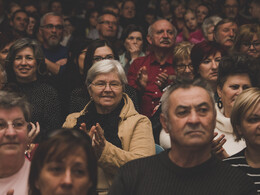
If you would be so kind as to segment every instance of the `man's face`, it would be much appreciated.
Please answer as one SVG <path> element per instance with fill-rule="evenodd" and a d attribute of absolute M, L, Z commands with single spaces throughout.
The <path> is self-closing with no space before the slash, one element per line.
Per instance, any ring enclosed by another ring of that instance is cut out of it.
<path fill-rule="evenodd" d="M 186 89 L 180 88 L 174 91 L 169 97 L 168 120 L 162 115 L 161 120 L 163 127 L 170 135 L 172 146 L 172 148 L 176 149 L 181 148 L 187 148 L 194 149 L 204 147 L 211 147 L 211 141 L 213 138 L 213 132 L 215 127 L 216 121 L 216 115 L 214 111 L 213 103 L 212 103 L 209 95 L 206 90 L 200 87 L 191 87 Z"/>
<path fill-rule="evenodd" d="M 62 39 L 63 31 L 63 22 L 61 17 L 57 16 L 50 15 L 48 16 L 47 16 L 43 25 L 42 27 L 41 25 L 40 32 L 41 33 L 44 43 L 44 47 L 49 48 L 53 48 L 57 47 Z"/>
<path fill-rule="evenodd" d="M 135 17 L 136 12 L 135 11 L 135 4 L 131 1 L 127 1 L 124 5 L 124 7 L 122 9 L 122 15 L 125 19 L 126 18 L 130 19 Z"/>
<path fill-rule="evenodd" d="M 252 2 L 250 5 L 249 9 L 250 15 L 253 17 L 251 18 L 258 19 L 260 22 L 260 5 L 257 4 Z"/>
<path fill-rule="evenodd" d="M 237 28 L 237 24 L 230 22 L 229 23 L 225 23 L 219 26 L 217 32 L 215 34 L 215 39 L 219 44 L 224 46 L 228 48 L 232 47 L 234 43 L 234 41 L 238 27 Z"/>
<path fill-rule="evenodd" d="M 108 14 L 106 14 L 102 16 L 101 21 L 97 26 L 98 32 L 99 30 L 99 35 L 101 39 L 112 38 L 116 37 L 117 32 L 117 28 L 118 22 L 116 17 L 112 15 Z"/>
<path fill-rule="evenodd" d="M 149 34 L 147 37 L 148 42 L 152 45 L 159 48 L 172 48 L 175 42 L 175 38 L 173 26 L 171 23 L 166 20 L 159 20 L 152 25 L 152 30 L 151 37 Z"/>
<path fill-rule="evenodd" d="M 238 4 L 237 0 L 226 0 L 224 6 L 223 11 L 226 18 L 235 18 L 237 16 L 238 12 L 239 5 Z"/>
<path fill-rule="evenodd" d="M 29 19 L 26 13 L 22 12 L 18 12 L 18 14 L 17 12 L 14 18 L 11 22 L 10 24 L 14 29 L 15 30 L 21 32 L 25 32 L 25 29 L 26 31 L 28 25 Z"/>

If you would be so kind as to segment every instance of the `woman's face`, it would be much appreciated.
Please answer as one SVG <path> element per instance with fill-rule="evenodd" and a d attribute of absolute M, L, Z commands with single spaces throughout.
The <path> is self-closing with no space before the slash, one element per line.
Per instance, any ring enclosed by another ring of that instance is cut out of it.
<path fill-rule="evenodd" d="M 92 82 L 89 87 L 89 93 L 92 98 L 93 98 L 98 113 L 103 114 L 109 113 L 115 109 L 120 102 L 122 98 L 123 89 L 122 84 L 117 73 L 118 72 L 109 72 L 111 73 L 101 74 L 95 77 L 95 78 Z"/>
<path fill-rule="evenodd" d="M 248 42 L 246 41 L 241 43 L 240 52 L 245 53 L 255 58 L 256 58 L 260 57 L 260 41 L 257 36 L 256 33 L 251 41 L 252 42 Z"/>
<path fill-rule="evenodd" d="M 129 52 L 131 53 L 135 51 L 142 51 L 143 41 L 141 32 L 136 31 L 131 33 L 130 33 L 126 39 L 124 45 L 127 51 L 131 51 Z"/>
<path fill-rule="evenodd" d="M 230 117 L 231 111 L 233 107 L 235 101 L 238 95 L 244 90 L 252 86 L 248 74 L 235 74 L 237 75 L 232 75 L 228 76 L 222 88 L 218 87 L 217 90 L 219 97 L 220 97 L 223 104 L 224 110 L 224 114 L 226 117 Z"/>
<path fill-rule="evenodd" d="M 92 185 L 89 175 L 88 168 L 87 157 L 83 148 L 79 148 L 71 154 L 60 161 L 53 161 L 45 163 L 43 167 L 40 172 L 39 177 L 35 182 L 35 186 L 41 193 L 41 195 L 56 195 L 60 194 L 81 195 L 87 195 L 88 191 Z"/>
<path fill-rule="evenodd" d="M 5 61 L 8 54 L 10 48 L 13 43 L 14 42 L 10 43 L 7 45 L 1 50 L 0 51 L 0 64 L 3 65 L 5 64 Z"/>
<path fill-rule="evenodd" d="M 194 14 L 190 12 L 188 12 L 184 17 L 185 23 L 187 27 L 190 31 L 194 31 L 196 30 L 198 26 L 197 21 L 195 14 Z"/>
<path fill-rule="evenodd" d="M 29 17 L 29 21 L 26 31 L 28 35 L 32 35 L 33 33 L 34 27 L 36 23 L 36 22 L 35 18 L 31 17 Z"/>
<path fill-rule="evenodd" d="M 247 145 L 248 146 L 252 146 L 252 147 L 256 146 L 259 147 L 260 145 L 260 103 L 259 101 L 256 107 L 251 109 L 252 110 L 248 110 L 244 117 L 242 117 L 241 126 L 237 127 L 239 132 L 245 140 Z"/>
<path fill-rule="evenodd" d="M 37 79 L 36 72 L 37 68 L 37 64 L 36 60 L 34 56 L 33 50 L 30 48 L 28 47 L 23 49 L 17 53 L 13 62 L 13 66 L 14 72 L 16 76 L 17 81 L 25 83 L 30 82 L 31 82 Z"/>
<path fill-rule="evenodd" d="M 209 82 L 216 82 L 217 80 L 218 73 L 218 69 L 219 63 L 221 59 L 221 53 L 217 51 L 215 55 L 211 55 L 202 61 L 200 65 L 199 66 L 199 70 L 198 70 L 201 77 Z"/>
<path fill-rule="evenodd" d="M 112 49 L 110 47 L 106 46 L 101 46 L 103 47 L 99 47 L 95 50 L 93 58 L 93 65 L 96 62 L 106 59 L 114 59 L 114 55 Z"/>

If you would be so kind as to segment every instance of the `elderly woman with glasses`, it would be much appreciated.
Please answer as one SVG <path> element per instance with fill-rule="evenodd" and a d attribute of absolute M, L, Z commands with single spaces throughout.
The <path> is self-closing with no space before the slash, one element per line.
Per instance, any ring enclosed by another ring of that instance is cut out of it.
<path fill-rule="evenodd" d="M 236 37 L 234 45 L 232 49 L 233 49 L 233 51 L 244 53 L 251 56 L 255 58 L 259 58 L 260 56 L 260 25 L 258 24 L 245 24 L 239 27 L 238 33 Z"/>
<path fill-rule="evenodd" d="M 151 124 L 148 118 L 138 113 L 135 109 L 132 100 L 123 91 L 127 81 L 125 73 L 120 63 L 115 60 L 101 60 L 93 65 L 88 72 L 86 80 L 86 85 L 91 98 L 89 102 L 81 112 L 70 114 L 67 118 L 63 126 L 67 128 L 77 128 L 86 131 L 92 139 L 92 143 L 98 159 L 98 171 L 99 175 L 98 180 L 98 192 L 106 192 L 108 189 L 118 168 L 127 162 L 131 160 L 155 154 L 155 146 L 153 137 Z"/>

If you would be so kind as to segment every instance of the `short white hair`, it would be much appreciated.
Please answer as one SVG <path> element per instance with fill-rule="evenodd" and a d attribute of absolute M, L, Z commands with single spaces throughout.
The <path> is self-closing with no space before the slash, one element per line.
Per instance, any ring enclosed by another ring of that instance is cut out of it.
<path fill-rule="evenodd" d="M 127 80 L 127 78 L 124 70 L 122 66 L 119 61 L 115 60 L 102 60 L 93 64 L 93 65 L 88 71 L 85 83 L 87 87 L 88 86 L 89 86 L 95 78 L 97 76 L 101 74 L 104 74 L 112 72 L 117 72 L 119 78 L 123 85 L 124 86 L 128 83 Z"/>

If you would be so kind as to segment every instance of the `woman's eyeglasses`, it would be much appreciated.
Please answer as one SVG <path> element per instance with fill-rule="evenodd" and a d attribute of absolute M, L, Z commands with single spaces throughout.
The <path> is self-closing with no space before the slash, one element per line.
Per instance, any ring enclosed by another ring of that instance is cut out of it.
<path fill-rule="evenodd" d="M 111 60 L 114 59 L 114 55 L 110 54 L 108 55 L 104 56 L 106 57 L 99 56 L 95 56 L 93 57 L 93 61 L 95 61 L 95 62 L 107 59 Z"/>

